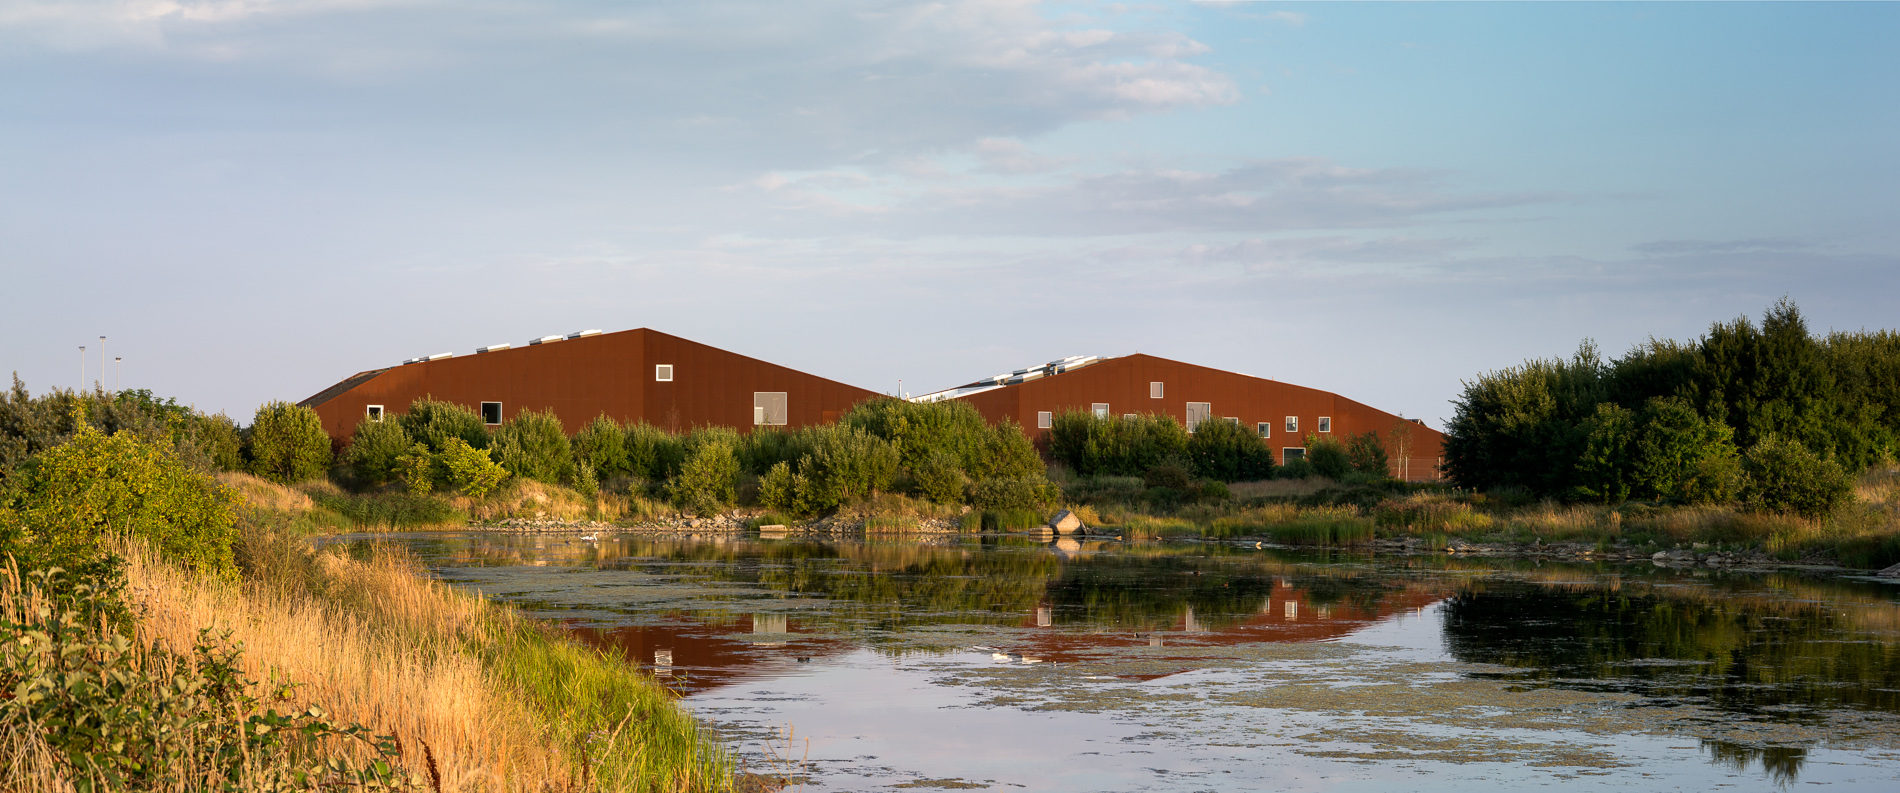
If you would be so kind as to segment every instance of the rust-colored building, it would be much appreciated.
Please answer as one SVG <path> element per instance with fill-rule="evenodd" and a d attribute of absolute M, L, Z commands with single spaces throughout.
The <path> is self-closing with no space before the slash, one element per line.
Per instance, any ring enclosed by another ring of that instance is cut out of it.
<path fill-rule="evenodd" d="M 756 424 L 793 427 L 832 421 L 856 403 L 879 395 L 873 392 L 644 328 L 610 333 L 590 331 L 536 339 L 523 346 L 495 345 L 465 356 L 438 355 L 352 376 L 299 403 L 315 409 L 332 439 L 346 440 L 365 416 L 404 412 L 412 401 L 425 395 L 477 409 L 492 426 L 523 410 L 554 410 L 571 435 L 602 413 L 622 422 L 642 421 L 679 430 L 701 425 L 722 425 L 748 429 Z"/>
<path fill-rule="evenodd" d="M 974 406 L 992 423 L 1011 417 L 1033 438 L 1040 436 L 1057 413 L 1073 410 L 1091 411 L 1100 416 L 1169 414 L 1191 429 L 1202 420 L 1234 420 L 1256 433 L 1274 449 L 1276 461 L 1285 463 L 1289 455 L 1303 456 L 1307 435 L 1344 437 L 1371 431 L 1386 439 L 1394 475 L 1413 480 L 1438 478 L 1443 435 L 1421 423 L 1381 411 L 1326 391 L 1140 354 L 1111 358 L 1072 358 L 915 398 L 919 401 L 960 398 Z M 1394 439 L 1395 428 L 1403 432 L 1403 448 Z"/>

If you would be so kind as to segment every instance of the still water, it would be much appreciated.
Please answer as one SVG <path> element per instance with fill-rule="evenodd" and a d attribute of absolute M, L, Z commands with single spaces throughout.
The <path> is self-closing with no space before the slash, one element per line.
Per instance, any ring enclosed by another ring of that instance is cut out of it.
<path fill-rule="evenodd" d="M 1900 790 L 1900 585 L 1845 575 L 1743 572 L 1283 550 L 1195 543 L 1129 545 L 990 536 L 903 541 L 823 542 L 769 539 L 431 533 L 376 535 L 412 548 L 444 581 L 511 602 L 651 671 L 728 739 L 753 771 L 794 776 L 808 790 L 975 789 L 1052 791 L 1359 790 L 1513 790 L 1537 786 L 1630 790 L 1777 790 L 1818 785 L 1841 790 Z"/>

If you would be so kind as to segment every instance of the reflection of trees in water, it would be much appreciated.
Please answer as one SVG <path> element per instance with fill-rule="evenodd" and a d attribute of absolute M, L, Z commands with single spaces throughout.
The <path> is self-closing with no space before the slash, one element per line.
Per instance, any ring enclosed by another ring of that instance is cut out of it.
<path fill-rule="evenodd" d="M 1818 709 L 1851 706 L 1900 713 L 1900 646 L 1854 632 L 1834 610 L 1811 603 L 1770 603 L 1758 598 L 1668 597 L 1655 590 L 1635 592 L 1609 588 L 1549 587 L 1529 583 L 1491 580 L 1447 600 L 1444 632 L 1449 652 L 1462 661 L 1505 665 L 1523 669 L 1506 677 L 1549 681 L 1553 684 L 1630 690 L 1643 695 L 1701 701 L 1725 710 L 1780 719 L 1811 719 Z"/>
<path fill-rule="evenodd" d="M 1751 764 L 1758 762 L 1766 776 L 1784 788 L 1796 781 L 1806 759 L 1807 749 L 1799 747 L 1774 746 L 1766 747 L 1753 747 L 1719 740 L 1701 739 L 1701 745 L 1714 762 L 1728 766 L 1739 773 L 1746 772 Z"/>
<path fill-rule="evenodd" d="M 1265 572 L 1214 564 L 1201 557 L 1158 557 L 1148 558 L 1103 555 L 1067 563 L 1049 587 L 1049 600 L 1066 622 L 1085 620 L 1091 626 L 1131 628 L 1166 627 L 1192 609 L 1197 624 L 1204 629 L 1222 630 L 1243 617 L 1257 613 L 1273 590 L 1273 577 Z"/>

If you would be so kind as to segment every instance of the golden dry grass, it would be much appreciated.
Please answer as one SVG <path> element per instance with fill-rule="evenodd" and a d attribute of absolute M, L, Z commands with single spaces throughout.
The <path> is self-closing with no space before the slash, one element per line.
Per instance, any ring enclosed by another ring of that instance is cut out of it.
<path fill-rule="evenodd" d="M 542 740 L 540 727 L 522 702 L 501 692 L 479 661 L 457 651 L 454 643 L 479 634 L 483 605 L 390 564 L 370 564 L 327 555 L 318 560 L 336 583 L 383 610 L 374 618 L 257 588 L 205 580 L 153 559 L 143 548 L 127 549 L 130 595 L 143 614 L 137 626 L 138 640 L 189 653 L 201 628 L 230 632 L 229 640 L 243 644 L 245 670 L 253 679 L 297 682 L 295 706 L 319 705 L 341 722 L 356 722 L 403 739 L 410 768 L 425 766 L 424 743 L 435 756 L 445 791 L 539 790 L 572 782 L 569 760 Z"/>
<path fill-rule="evenodd" d="M 240 472 L 220 472 L 215 476 L 219 482 L 233 489 L 247 506 L 270 511 L 291 513 L 307 511 L 316 506 L 308 495 L 296 489 L 268 481 L 252 475 Z"/>

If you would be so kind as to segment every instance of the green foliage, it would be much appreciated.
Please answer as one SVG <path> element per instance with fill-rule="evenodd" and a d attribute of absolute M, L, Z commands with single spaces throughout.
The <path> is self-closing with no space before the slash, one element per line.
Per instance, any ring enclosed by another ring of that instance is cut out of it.
<path fill-rule="evenodd" d="M 1171 488 L 1179 490 L 1186 490 L 1192 482 L 1192 475 L 1189 470 L 1182 466 L 1173 464 L 1164 464 L 1152 467 L 1145 472 L 1142 477 L 1142 482 L 1145 487 L 1152 488 Z"/>
<path fill-rule="evenodd" d="M 1852 496 L 1852 481 L 1834 460 L 1822 458 L 1798 442 L 1770 434 L 1749 449 L 1743 461 L 1744 480 L 1743 491 L 1745 502 L 1756 511 L 1790 513 L 1807 517 L 1822 517 L 1832 514 Z"/>
<path fill-rule="evenodd" d="M 1584 436 L 1580 426 L 1602 400 L 1604 366 L 1593 344 L 1586 341 L 1571 360 L 1543 359 L 1528 361 L 1521 366 L 1487 373 L 1465 384 L 1463 394 L 1454 401 L 1457 411 L 1448 425 L 1445 443 L 1446 471 L 1463 486 L 1482 489 L 1515 485 L 1544 493 L 1563 493 L 1575 486 L 1576 462 L 1583 452 Z"/>
<path fill-rule="evenodd" d="M 147 540 L 165 557 L 211 575 L 228 576 L 235 572 L 231 548 L 236 536 L 233 492 L 184 464 L 173 447 L 148 441 L 128 431 L 108 436 L 81 419 L 78 430 L 67 442 L 39 454 L 23 470 L 0 517 L 0 553 L 12 553 L 27 567 L 82 568 L 99 563 L 105 555 L 103 541 L 112 536 L 131 536 Z"/>
<path fill-rule="evenodd" d="M 592 465 L 585 461 L 581 461 L 576 464 L 573 480 L 574 490 L 583 497 L 590 500 L 595 499 L 599 494 L 599 480 Z"/>
<path fill-rule="evenodd" d="M 1200 423 L 1187 442 L 1186 455 L 1195 473 L 1200 476 L 1224 482 L 1252 481 L 1271 478 L 1274 468 L 1272 451 L 1255 433 L 1235 422 L 1219 419 L 1210 419 Z"/>
<path fill-rule="evenodd" d="M 446 475 L 447 484 L 468 496 L 480 499 L 490 492 L 508 476 L 506 469 L 491 458 L 491 450 L 474 448 L 458 437 L 451 437 L 447 443 L 447 447 L 438 457 L 438 463 Z"/>
<path fill-rule="evenodd" d="M 410 452 L 411 445 L 416 443 L 403 428 L 401 422 L 388 420 L 376 421 L 366 417 L 359 422 L 343 455 L 345 463 L 356 477 L 370 483 L 380 485 L 394 480 L 401 475 L 399 459 Z"/>
<path fill-rule="evenodd" d="M 0 649 L 0 688 L 10 695 L 0 701 L 0 740 L 42 739 L 62 777 L 85 783 L 81 790 L 305 790 L 331 786 L 381 790 L 426 789 L 421 779 L 398 768 L 400 752 L 393 736 L 375 735 L 359 725 L 335 726 L 318 707 L 281 715 L 273 707 L 289 700 L 288 687 L 259 697 L 259 685 L 244 676 L 239 651 L 227 648 L 204 631 L 190 656 L 174 656 L 159 648 L 146 649 L 101 625 L 92 615 L 112 608 L 96 588 L 66 581 L 62 570 L 52 569 L 15 578 L 9 573 L 0 597 L 0 633 L 10 638 Z M 367 749 L 367 761 L 351 761 L 349 748 Z"/>
<path fill-rule="evenodd" d="M 1051 457 L 1082 476 L 1137 476 L 1157 465 L 1186 460 L 1190 436 L 1178 422 L 1164 414 L 1148 414 L 1132 418 L 1114 417 L 1097 418 L 1091 412 L 1065 411 L 1055 416 L 1048 438 Z"/>
<path fill-rule="evenodd" d="M 447 501 L 439 497 L 402 492 L 343 495 L 312 490 L 308 495 L 320 506 L 345 518 L 362 528 L 385 528 L 394 529 L 428 527 L 464 521 L 467 517 Z"/>
<path fill-rule="evenodd" d="M 424 443 L 417 442 L 396 458 L 394 467 L 397 477 L 401 479 L 409 493 L 420 496 L 432 492 L 436 480 L 435 457 Z M 451 440 L 460 441 L 459 437 Z"/>
<path fill-rule="evenodd" d="M 209 415 L 190 413 L 183 418 L 186 445 L 201 451 L 212 467 L 221 471 L 241 471 L 244 467 L 241 434 L 235 422 L 223 413 Z"/>
<path fill-rule="evenodd" d="M 800 459 L 797 472 L 804 477 L 801 494 L 808 508 L 815 511 L 827 511 L 844 504 L 868 498 L 879 492 L 888 490 L 897 473 L 900 457 L 897 447 L 889 441 L 852 426 L 835 424 L 806 428 L 802 434 L 810 450 Z"/>
<path fill-rule="evenodd" d="M 251 473 L 279 483 L 294 483 L 321 476 L 329 468 L 332 456 L 330 439 L 323 429 L 320 417 L 312 409 L 274 400 L 259 408 L 249 429 L 249 452 Z"/>
<path fill-rule="evenodd" d="M 1644 499 L 1670 499 L 1690 503 L 1713 503 L 1729 501 L 1735 497 L 1739 476 L 1738 455 L 1727 425 L 1705 419 L 1681 398 L 1655 398 L 1644 406 L 1640 431 L 1635 440 L 1632 466 L 1634 492 Z"/>
<path fill-rule="evenodd" d="M 493 433 L 492 446 L 497 461 L 513 476 L 554 484 L 564 483 L 572 476 L 574 468 L 573 452 L 560 419 L 551 411 L 529 411 L 518 411 Z"/>
<path fill-rule="evenodd" d="M 1314 467 L 1307 459 L 1300 457 L 1286 461 L 1283 465 L 1275 469 L 1276 478 L 1287 479 L 1304 479 L 1316 475 Z"/>
<path fill-rule="evenodd" d="M 808 488 L 802 475 L 794 473 L 790 463 L 780 462 L 771 467 L 759 480 L 759 502 L 767 508 L 796 515 L 805 515 L 811 512 L 802 495 Z"/>
<path fill-rule="evenodd" d="M 1329 434 L 1322 436 L 1309 434 L 1306 439 L 1306 460 L 1318 475 L 1335 480 L 1341 480 L 1354 471 L 1351 459 L 1344 445 L 1336 438 Z"/>
<path fill-rule="evenodd" d="M 773 426 L 755 427 L 752 432 L 742 437 L 735 451 L 744 470 L 755 475 L 763 475 L 769 470 L 780 463 L 794 462 L 805 452 L 797 435 Z"/>
<path fill-rule="evenodd" d="M 738 480 L 741 470 L 732 445 L 727 441 L 715 439 L 695 449 L 682 468 L 680 474 L 668 485 L 668 495 L 675 505 L 701 515 L 710 515 L 721 511 L 735 500 Z"/>
<path fill-rule="evenodd" d="M 1039 510 L 1047 507 L 1060 498 L 1060 490 L 1042 476 L 1002 476 L 982 480 L 972 488 L 971 501 L 973 506 L 988 511 Z"/>
<path fill-rule="evenodd" d="M 1045 519 L 1039 511 L 1029 508 L 999 508 L 971 514 L 965 517 L 974 517 L 977 528 L 986 531 L 1017 531 L 1036 528 L 1046 525 Z M 966 530 L 972 528 L 967 523 L 961 524 Z"/>
<path fill-rule="evenodd" d="M 432 453 L 439 453 L 445 449 L 449 438 L 456 437 L 476 448 L 489 448 L 490 434 L 480 414 L 465 406 L 425 396 L 412 402 L 405 413 L 398 417 L 401 426 L 412 440 L 425 444 Z"/>
<path fill-rule="evenodd" d="M 979 411 L 969 404 L 958 400 L 918 403 L 892 398 L 878 398 L 857 404 L 840 419 L 841 423 L 892 442 L 898 448 L 901 466 L 914 470 L 934 453 L 947 454 L 961 471 L 980 473 L 988 469 L 993 432 Z"/>
<path fill-rule="evenodd" d="M 1390 461 L 1386 445 L 1377 431 L 1368 431 L 1347 438 L 1345 442 L 1345 450 L 1352 468 L 1359 473 L 1377 477 L 1387 477 L 1391 475 Z"/>
<path fill-rule="evenodd" d="M 955 504 L 961 502 L 968 484 L 967 478 L 953 455 L 948 452 L 939 450 L 924 456 L 911 467 L 911 473 L 918 495 L 941 504 Z"/>
<path fill-rule="evenodd" d="M 628 468 L 632 475 L 658 482 L 676 477 L 686 458 L 685 449 L 679 438 L 662 429 L 641 421 L 625 427 Z"/>
<path fill-rule="evenodd" d="M 1013 420 L 1006 417 L 990 429 L 983 456 L 978 464 L 968 466 L 965 470 L 974 479 L 1001 477 L 1044 477 L 1046 470 L 1045 463 L 1033 444 Z"/>
<path fill-rule="evenodd" d="M 632 469 L 626 441 L 626 432 L 617 421 L 603 412 L 574 436 L 571 442 L 572 450 L 577 466 L 583 464 L 591 468 L 597 477 L 604 478 L 632 475 L 647 476 L 647 471 L 636 472 Z"/>

